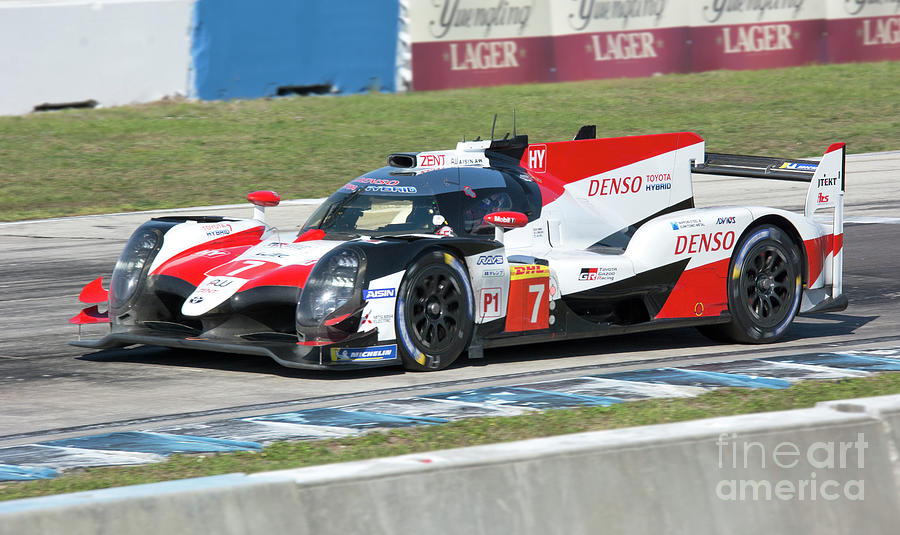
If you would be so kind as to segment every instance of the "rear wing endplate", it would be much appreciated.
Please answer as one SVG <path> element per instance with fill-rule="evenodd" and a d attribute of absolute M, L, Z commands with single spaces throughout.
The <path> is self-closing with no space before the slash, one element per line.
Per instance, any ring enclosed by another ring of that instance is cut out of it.
<path fill-rule="evenodd" d="M 832 271 L 833 275 L 832 299 L 837 300 L 842 293 L 843 207 L 845 184 L 845 154 L 846 148 L 844 143 L 834 143 L 828 149 L 820 161 L 713 153 L 706 153 L 704 163 L 692 162 L 691 169 L 692 173 L 725 176 L 807 182 L 809 183 L 804 213 L 810 219 L 818 209 L 833 207 Z"/>

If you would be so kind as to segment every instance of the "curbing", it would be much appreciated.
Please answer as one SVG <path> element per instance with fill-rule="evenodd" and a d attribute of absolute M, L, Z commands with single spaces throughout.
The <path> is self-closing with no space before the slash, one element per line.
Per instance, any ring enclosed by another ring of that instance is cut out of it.
<path fill-rule="evenodd" d="M 21 500 L 0 503 L 0 534 L 46 533 L 148 535 L 205 532 L 223 534 L 279 532 L 304 533 L 599 533 L 809 533 L 893 533 L 900 520 L 898 441 L 900 437 L 900 395 L 820 403 L 814 408 L 585 433 L 250 475 L 236 474 Z"/>

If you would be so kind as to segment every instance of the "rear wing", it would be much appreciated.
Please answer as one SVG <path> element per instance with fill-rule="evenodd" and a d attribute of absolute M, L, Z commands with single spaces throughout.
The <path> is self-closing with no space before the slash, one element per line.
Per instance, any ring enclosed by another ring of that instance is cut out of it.
<path fill-rule="evenodd" d="M 778 158 L 712 153 L 705 153 L 705 162 L 699 163 L 693 162 L 691 168 L 692 173 L 739 177 L 805 182 L 809 183 L 804 213 L 810 219 L 818 209 L 833 207 L 832 271 L 832 299 L 837 300 L 842 292 L 843 201 L 845 185 L 845 143 L 835 143 L 830 146 L 820 161 Z"/>

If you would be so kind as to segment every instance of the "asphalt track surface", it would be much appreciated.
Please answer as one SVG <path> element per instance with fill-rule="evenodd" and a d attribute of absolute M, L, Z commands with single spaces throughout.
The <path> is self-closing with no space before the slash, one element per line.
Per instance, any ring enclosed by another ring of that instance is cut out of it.
<path fill-rule="evenodd" d="M 824 351 L 843 351 L 897 346 L 900 341 L 900 321 L 897 316 L 900 288 L 896 275 L 900 246 L 900 153 L 849 156 L 847 167 L 844 288 L 851 306 L 844 312 L 797 319 L 784 341 L 774 345 L 752 346 L 713 343 L 690 329 L 487 350 L 485 362 L 476 364 L 463 359 L 447 370 L 435 373 L 408 373 L 392 368 L 353 372 L 316 372 L 283 368 L 267 358 L 143 347 L 92 353 L 66 344 L 77 332 L 66 320 L 80 310 L 77 295 L 83 285 L 101 274 L 108 278 L 119 252 L 133 229 L 151 214 L 126 214 L 0 225 L 0 447 L 44 440 L 137 429 L 153 424 L 179 425 L 217 418 L 247 416 L 301 408 L 325 407 L 355 402 L 496 385 L 665 366 L 677 366 Z M 694 183 L 697 206 L 721 204 L 764 205 L 801 210 L 806 193 L 803 184 L 697 176 Z M 287 233 L 295 231 L 315 205 L 301 201 L 269 210 L 269 221 Z M 250 206 L 186 211 L 249 216 Z M 105 326 L 92 326 L 85 334 L 101 335 Z"/>

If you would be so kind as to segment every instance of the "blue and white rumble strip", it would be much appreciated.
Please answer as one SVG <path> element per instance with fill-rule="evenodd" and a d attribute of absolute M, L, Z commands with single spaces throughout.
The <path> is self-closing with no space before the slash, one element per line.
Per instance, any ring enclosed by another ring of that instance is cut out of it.
<path fill-rule="evenodd" d="M 873 372 L 900 371 L 900 347 L 861 351 L 807 354 L 735 361 L 673 368 L 661 368 L 592 375 L 499 387 L 495 386 L 453 392 L 360 403 L 330 408 L 319 408 L 283 413 L 164 427 L 151 430 L 110 433 L 0 448 L 0 481 L 20 481 L 58 477 L 61 471 L 79 467 L 156 463 L 175 453 L 206 453 L 257 450 L 267 443 L 284 440 L 313 440 L 355 435 L 373 430 L 438 424 L 471 417 L 515 415 L 539 410 L 580 406 L 606 406 L 631 400 L 664 397 L 691 397 L 715 388 L 728 387 L 781 389 L 797 381 L 867 376 Z M 396 358 L 397 346 L 387 345 L 364 348 L 341 348 L 332 350 L 332 360 L 374 360 Z"/>

